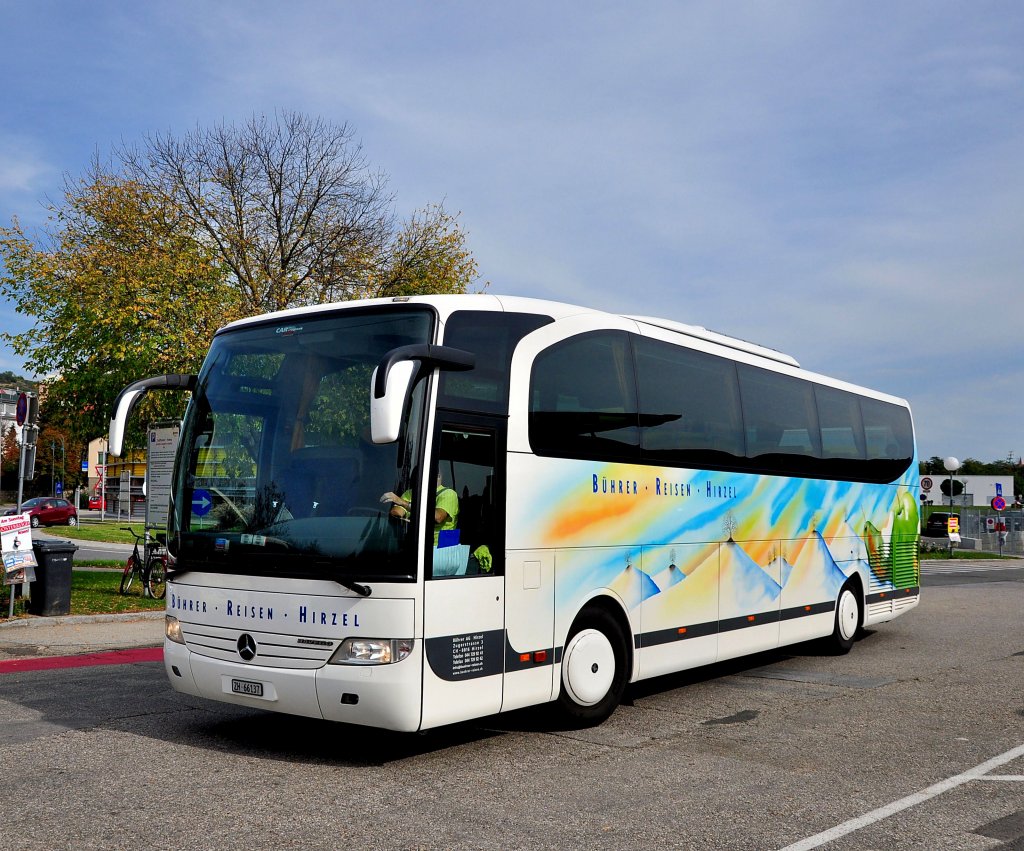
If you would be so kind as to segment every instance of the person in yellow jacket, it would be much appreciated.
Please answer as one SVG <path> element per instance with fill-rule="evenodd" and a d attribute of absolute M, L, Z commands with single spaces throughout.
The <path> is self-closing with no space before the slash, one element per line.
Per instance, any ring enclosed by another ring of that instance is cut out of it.
<path fill-rule="evenodd" d="M 438 545 L 440 531 L 456 529 L 459 510 L 458 496 L 455 491 L 444 486 L 439 474 L 438 478 L 435 502 L 433 540 L 434 546 Z M 406 490 L 400 497 L 390 491 L 382 495 L 380 502 L 393 504 L 390 510 L 391 516 L 402 519 L 408 519 L 412 507 L 411 490 Z"/>
<path fill-rule="evenodd" d="M 439 474 L 435 499 L 433 545 L 437 548 L 441 531 L 457 528 L 459 509 L 458 496 L 454 490 L 443 485 L 441 477 Z M 399 496 L 392 492 L 383 493 L 380 502 L 391 503 L 390 515 L 394 517 L 407 520 L 411 511 L 412 503 L 411 498 L 412 494 L 411 489 Z M 487 545 L 480 545 L 472 554 L 477 561 L 482 572 L 490 572 L 493 565 L 492 557 Z"/>

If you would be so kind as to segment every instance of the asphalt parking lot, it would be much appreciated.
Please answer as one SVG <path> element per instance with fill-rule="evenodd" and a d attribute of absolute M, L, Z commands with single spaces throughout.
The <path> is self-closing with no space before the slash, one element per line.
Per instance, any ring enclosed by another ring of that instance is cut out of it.
<path fill-rule="evenodd" d="M 561 730 L 540 710 L 525 711 L 417 735 L 402 736 L 196 701 L 170 693 L 158 662 L 0 676 L 0 763 L 6 799 L 3 847 L 302 848 L 309 847 L 432 848 L 1019 849 L 1024 829 L 1024 567 L 1005 563 L 925 567 L 923 603 L 906 616 L 871 631 L 846 657 L 832 657 L 804 645 L 636 685 L 608 723 L 588 730 Z"/>

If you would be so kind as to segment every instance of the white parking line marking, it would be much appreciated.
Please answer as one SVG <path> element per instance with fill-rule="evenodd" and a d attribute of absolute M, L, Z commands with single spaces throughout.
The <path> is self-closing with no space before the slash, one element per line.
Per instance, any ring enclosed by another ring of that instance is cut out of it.
<path fill-rule="evenodd" d="M 922 566 L 921 571 L 923 575 L 940 575 L 952 573 L 992 572 L 997 571 L 1016 570 L 1021 569 L 1024 565 L 1018 564 L 1011 564 L 1007 565 L 977 566 L 957 566 L 959 565 L 926 567 Z"/>
<path fill-rule="evenodd" d="M 989 778 L 984 777 L 988 771 L 1012 761 L 1024 755 L 1024 745 L 1020 745 L 969 770 L 935 784 L 925 789 L 838 825 L 834 827 L 785 847 L 782 851 L 808 851 L 863 828 L 876 823 L 897 813 L 922 803 L 970 781 Z"/>

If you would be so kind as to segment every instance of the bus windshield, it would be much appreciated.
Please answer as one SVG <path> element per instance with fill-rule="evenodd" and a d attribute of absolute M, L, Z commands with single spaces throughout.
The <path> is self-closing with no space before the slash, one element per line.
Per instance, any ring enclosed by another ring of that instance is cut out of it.
<path fill-rule="evenodd" d="M 424 381 L 413 392 L 403 433 L 396 443 L 377 446 L 370 441 L 369 413 L 372 372 L 389 349 L 432 341 L 435 316 L 428 310 L 412 308 L 397 311 L 347 310 L 314 318 L 300 316 L 224 332 L 216 336 L 184 419 L 168 523 L 168 544 L 174 571 L 200 570 L 290 577 L 321 577 L 347 581 L 361 578 L 398 581 L 415 579 L 415 524 L 391 516 L 380 500 L 382 493 L 415 491 L 414 474 L 419 466 Z"/>

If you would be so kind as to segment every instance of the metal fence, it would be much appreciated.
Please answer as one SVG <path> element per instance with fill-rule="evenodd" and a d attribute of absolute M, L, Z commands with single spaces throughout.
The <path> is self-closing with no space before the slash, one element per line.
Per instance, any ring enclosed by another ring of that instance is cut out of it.
<path fill-rule="evenodd" d="M 998 515 L 981 509 L 960 509 L 960 532 L 965 547 L 995 553 L 1000 553 L 1000 538 L 1002 538 L 1001 552 L 1005 555 L 1024 555 L 1024 511 L 1006 511 Z M 1005 526 L 1005 532 L 998 531 L 996 527 L 1001 521 Z"/>

